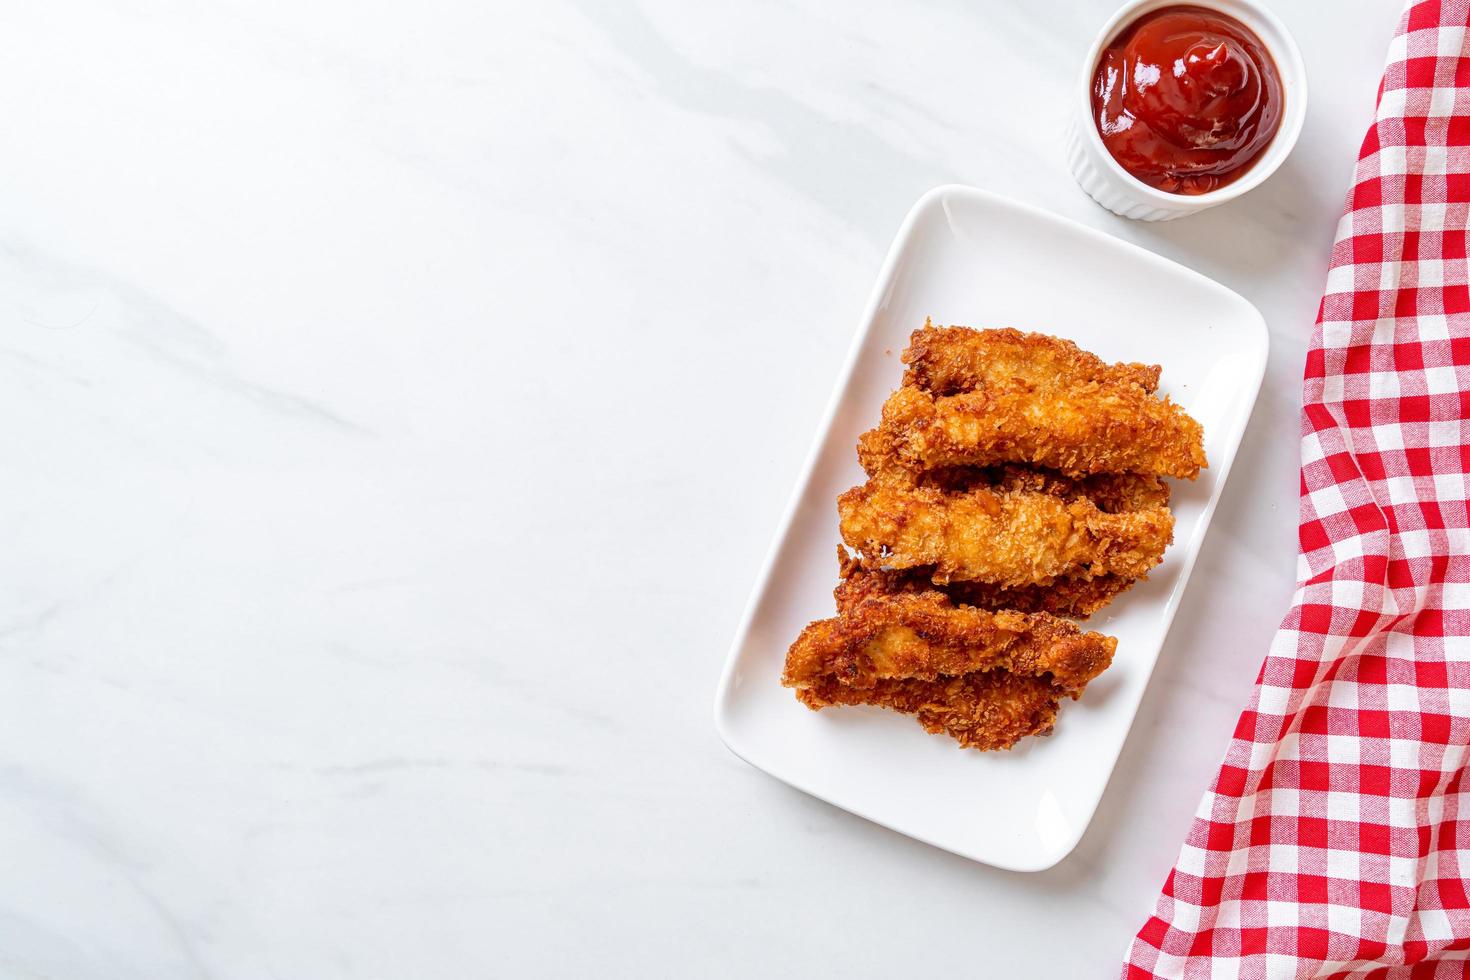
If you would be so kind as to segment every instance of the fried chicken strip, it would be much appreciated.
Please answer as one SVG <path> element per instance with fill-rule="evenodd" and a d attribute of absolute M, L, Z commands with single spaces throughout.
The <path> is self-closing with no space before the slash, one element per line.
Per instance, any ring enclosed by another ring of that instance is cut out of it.
<path fill-rule="evenodd" d="M 1025 463 L 1049 467 L 1071 476 L 1129 472 L 1194 479 L 1206 464 L 1201 426 L 1167 398 L 1154 397 L 1135 384 L 1095 381 L 1071 388 L 1038 387 L 1013 378 L 961 394 L 940 397 L 911 384 L 900 388 L 883 404 L 881 425 L 859 439 L 859 458 L 870 473 L 882 468 L 889 459 L 909 469 Z"/>
<path fill-rule="evenodd" d="M 932 583 L 933 568 L 924 567 L 901 570 L 868 568 L 855 558 L 849 558 L 839 545 L 839 559 L 842 563 L 842 580 L 833 592 L 839 613 L 852 608 L 863 599 L 873 595 L 937 590 L 955 603 L 990 610 L 1008 609 L 1025 613 L 1041 612 L 1086 619 L 1132 586 L 1136 580 L 1112 574 L 1090 579 L 1063 577 L 1048 586 L 1031 585 L 1008 588 L 982 582 L 953 581 L 943 584 Z"/>
<path fill-rule="evenodd" d="M 838 617 L 809 624 L 789 650 L 782 683 L 796 689 L 796 698 L 814 710 L 836 705 L 870 704 L 914 715 L 927 731 L 949 735 L 965 747 L 989 750 L 1010 747 L 1023 737 L 1050 732 L 1062 697 L 1077 697 L 1088 683 L 1110 665 L 1117 640 L 1097 633 L 1083 633 L 1071 624 L 1045 614 L 1030 615 L 957 607 L 936 591 L 889 594 L 870 589 L 865 595 L 849 594 Z"/>
<path fill-rule="evenodd" d="M 999 491 L 986 488 L 951 494 L 931 487 L 908 486 L 891 479 L 876 478 L 838 497 L 841 536 L 848 546 L 862 554 L 869 565 L 901 569 L 934 565 L 934 581 L 984 581 L 1008 588 L 1051 584 L 1059 577 L 1090 579 L 1112 574 L 1136 580 L 1158 563 L 1172 538 L 1173 516 L 1164 506 L 1110 515 L 1085 497 L 1073 499 L 1027 490 Z"/>
<path fill-rule="evenodd" d="M 1025 736 L 1050 734 L 1064 693 L 1045 678 L 1020 676 L 1000 669 L 932 681 L 909 679 L 880 680 L 870 689 L 852 689 L 826 677 L 796 692 L 799 700 L 815 711 L 827 706 L 867 704 L 911 714 L 929 733 L 949 735 L 963 747 L 984 750 L 1008 749 Z"/>
<path fill-rule="evenodd" d="M 979 330 L 960 326 L 937 328 L 927 319 L 924 328 L 914 331 L 901 359 L 909 367 L 903 382 L 938 395 L 949 395 L 1016 378 L 1036 387 L 1069 388 L 1093 383 L 1135 385 L 1152 394 L 1158 387 L 1161 367 L 1132 363 L 1109 364 L 1067 340 L 1008 328 Z"/>
<path fill-rule="evenodd" d="M 781 682 L 799 690 L 812 687 L 820 678 L 832 678 L 849 689 L 872 689 L 879 681 L 905 679 L 936 680 L 1000 668 L 1022 676 L 1047 676 L 1063 691 L 1075 695 L 1110 664 L 1116 645 L 1115 638 L 1080 630 L 1069 622 L 1043 613 L 991 612 L 970 607 L 957 607 L 941 594 L 934 592 L 870 595 L 837 617 L 809 623 L 789 649 Z"/>

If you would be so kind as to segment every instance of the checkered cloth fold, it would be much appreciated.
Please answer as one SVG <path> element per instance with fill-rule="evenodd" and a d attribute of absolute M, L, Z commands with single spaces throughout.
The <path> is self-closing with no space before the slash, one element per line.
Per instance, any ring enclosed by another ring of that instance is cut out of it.
<path fill-rule="evenodd" d="M 1470 978 L 1470 669 L 1470 297 L 1465 243 L 1470 216 L 1470 1 L 1410 3 L 1391 47 L 1374 123 L 1366 138 L 1336 242 L 1303 387 L 1299 586 L 1211 789 L 1207 792 L 1153 914 L 1133 941 L 1124 978 Z"/>

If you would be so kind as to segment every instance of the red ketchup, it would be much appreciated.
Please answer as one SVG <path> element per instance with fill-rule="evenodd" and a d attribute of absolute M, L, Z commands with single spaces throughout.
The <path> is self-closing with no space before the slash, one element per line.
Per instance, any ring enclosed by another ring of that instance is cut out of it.
<path fill-rule="evenodd" d="M 1273 138 L 1280 124 L 1283 96 L 1276 65 L 1260 39 L 1241 22 L 1224 14 L 1194 6 L 1172 6 L 1150 12 L 1131 23 L 1104 48 L 1094 76 L 1092 106 L 1100 137 L 1115 160 L 1133 176 L 1161 190 L 1181 194 L 1203 194 L 1230 183 L 1251 167 Z"/>

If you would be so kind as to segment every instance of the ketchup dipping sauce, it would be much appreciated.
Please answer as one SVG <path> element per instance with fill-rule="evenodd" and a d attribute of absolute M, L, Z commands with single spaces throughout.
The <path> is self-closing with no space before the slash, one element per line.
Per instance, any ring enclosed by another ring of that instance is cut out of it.
<path fill-rule="evenodd" d="M 1093 78 L 1092 111 L 1101 139 L 1116 162 L 1139 180 L 1164 191 L 1187 195 L 1204 194 L 1230 183 L 1250 168 L 1274 137 L 1281 121 L 1283 94 L 1278 70 L 1266 47 L 1247 26 L 1227 15 L 1197 6 L 1171 6 L 1146 13 L 1123 29 L 1103 50 Z"/>

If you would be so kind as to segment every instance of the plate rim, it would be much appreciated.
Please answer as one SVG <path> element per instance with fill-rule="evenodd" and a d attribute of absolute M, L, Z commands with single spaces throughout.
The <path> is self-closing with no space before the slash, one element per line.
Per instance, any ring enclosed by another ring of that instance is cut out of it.
<path fill-rule="evenodd" d="M 1051 869 L 1074 851 L 1089 828 L 1113 778 L 1154 675 L 1159 658 L 1203 547 L 1245 432 L 1254 413 L 1269 360 L 1270 334 L 1264 317 L 1251 301 L 1213 278 L 1141 246 L 1040 207 L 974 186 L 951 183 L 934 187 L 920 196 L 907 212 L 884 259 L 805 458 L 763 560 L 725 656 L 713 706 L 715 728 L 726 748 L 740 760 L 800 791 L 894 832 L 977 862 L 1010 871 L 1035 872 Z M 963 844 L 941 842 L 924 834 L 897 827 L 889 821 L 816 790 L 780 765 L 757 762 L 743 749 L 728 716 L 736 666 L 779 553 L 812 480 L 818 460 L 867 339 L 894 284 L 894 272 L 921 218 L 938 205 L 949 217 L 945 202 L 953 197 L 968 198 L 979 203 L 1012 211 L 1172 271 L 1229 297 L 1250 313 L 1257 356 L 1251 371 L 1253 378 L 1243 411 L 1226 440 L 1226 459 L 1218 467 L 1214 489 L 1201 511 L 1197 545 L 1183 556 L 1178 583 L 1163 611 L 1163 631 L 1141 693 L 1094 801 L 1069 838 L 1037 861 L 1009 861 L 975 853 Z"/>

